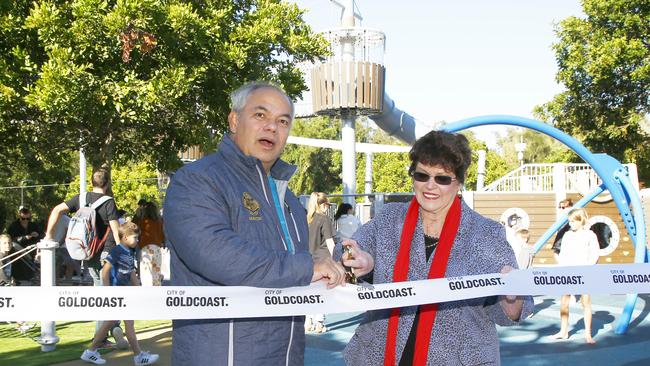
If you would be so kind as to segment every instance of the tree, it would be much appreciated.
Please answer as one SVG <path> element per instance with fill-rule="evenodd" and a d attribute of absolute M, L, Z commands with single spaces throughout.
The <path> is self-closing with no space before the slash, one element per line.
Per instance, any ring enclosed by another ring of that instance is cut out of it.
<path fill-rule="evenodd" d="M 113 195 L 117 207 L 133 214 L 137 208 L 137 204 L 138 200 L 143 199 L 156 203 L 160 208 L 162 199 L 158 183 L 156 170 L 151 166 L 145 162 L 133 162 L 121 166 L 113 165 L 112 169 L 111 180 Z M 74 180 L 69 186 L 65 195 L 66 200 L 79 193 L 79 176 L 76 176 Z M 91 181 L 92 171 L 89 167 L 86 173 L 88 191 L 92 188 Z"/>
<path fill-rule="evenodd" d="M 3 112 L 2 132 L 15 130 L 15 124 L 21 124 L 21 131 L 32 136 L 37 151 L 58 154 L 83 147 L 92 166 L 111 166 L 113 162 L 147 159 L 161 170 L 179 165 L 177 152 L 195 144 L 210 144 L 213 135 L 220 137 L 227 129 L 228 93 L 247 80 L 260 79 L 272 80 L 283 86 L 291 97 L 298 96 L 306 87 L 296 63 L 321 57 L 326 53 L 326 42 L 306 25 L 297 6 L 276 0 L 243 1 L 209 0 L 204 1 L 156 0 L 45 0 L 38 1 L 3 2 L 1 27 L 3 36 L 15 29 L 18 34 L 3 42 L 3 52 L 0 71 L 9 71 L 8 76 L 1 76 L 0 103 L 10 106 L 10 114 Z"/>
<path fill-rule="evenodd" d="M 595 152 L 605 152 L 622 161 L 638 163 L 641 177 L 650 182 L 650 147 L 647 143 L 650 137 L 640 126 L 644 118 L 650 111 L 650 22 L 650 3 L 646 0 L 583 0 L 583 9 L 587 18 L 570 17 L 560 22 L 556 29 L 559 39 L 554 48 L 559 69 L 556 79 L 567 88 L 551 101 L 535 109 L 538 116 L 553 123 L 559 128 L 573 135 Z"/>
<path fill-rule="evenodd" d="M 526 148 L 523 153 L 523 163 L 545 163 L 568 162 L 577 157 L 571 150 L 558 141 L 551 137 L 536 131 L 528 129 L 521 131 L 512 128 L 507 130 L 507 135 L 499 139 L 498 143 L 502 156 L 510 170 L 514 169 L 520 166 L 515 148 L 515 144 L 522 142 L 526 143 Z"/>
<path fill-rule="evenodd" d="M 341 192 L 341 152 L 337 150 L 288 144 L 283 152 L 282 159 L 299 167 L 289 183 L 291 190 L 298 195 L 307 195 L 314 191 L 330 193 Z M 291 135 L 310 138 L 336 140 L 340 139 L 341 127 L 340 121 L 326 117 L 317 117 L 305 119 L 294 119 Z"/>

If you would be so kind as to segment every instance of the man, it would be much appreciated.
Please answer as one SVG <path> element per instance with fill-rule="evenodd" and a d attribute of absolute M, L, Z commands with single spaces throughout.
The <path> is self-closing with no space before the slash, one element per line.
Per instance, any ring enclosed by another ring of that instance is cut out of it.
<path fill-rule="evenodd" d="M 21 206 L 18 212 L 18 218 L 8 227 L 7 232 L 11 237 L 13 241 L 18 244 L 17 249 L 21 249 L 37 243 L 43 236 L 41 228 L 36 223 L 32 221 L 32 214 L 29 208 Z M 19 283 L 32 282 L 36 273 L 37 267 L 31 254 L 27 254 L 13 264 L 13 275 L 15 280 Z M 37 256 L 33 258 L 39 259 Z"/>
<path fill-rule="evenodd" d="M 119 236 L 118 231 L 119 227 L 118 216 L 118 211 L 114 200 L 110 199 L 99 206 L 96 210 L 96 230 L 98 237 L 102 238 L 106 237 L 103 251 L 100 251 L 85 263 L 89 273 L 93 280 L 94 286 L 102 286 L 102 281 L 100 273 L 102 266 L 101 262 L 103 253 L 108 253 L 119 241 Z M 76 195 L 69 200 L 59 204 L 52 209 L 48 222 L 47 229 L 45 236 L 45 240 L 54 240 L 57 225 L 62 215 L 71 212 L 75 212 L 81 208 L 80 199 L 80 195 Z M 104 169 L 99 169 L 92 174 L 92 191 L 86 193 L 85 200 L 85 205 L 89 206 L 102 197 L 106 195 L 109 187 L 110 179 L 109 172 Z M 112 331 L 119 348 L 127 347 L 128 343 L 124 338 L 121 328 L 117 326 Z M 101 322 L 97 322 L 96 329 L 99 329 Z M 106 346 L 112 346 L 107 341 Z"/>
<path fill-rule="evenodd" d="M 21 207 L 18 213 L 19 217 L 15 221 L 10 224 L 7 231 L 14 241 L 21 245 L 24 248 L 30 245 L 37 243 L 42 236 L 42 232 L 36 223 L 32 222 L 32 214 L 29 208 L 25 207 Z"/>
<path fill-rule="evenodd" d="M 552 251 L 554 252 L 554 256 L 557 262 L 558 258 L 561 248 L 562 243 L 562 239 L 564 235 L 570 228 L 568 223 L 563 226 L 563 227 L 559 229 L 554 240 L 552 247 Z M 570 211 L 573 206 L 573 202 L 571 198 L 567 198 L 559 202 L 558 207 L 560 213 L 566 215 Z"/>
<path fill-rule="evenodd" d="M 314 261 L 308 252 L 308 228 L 304 209 L 286 184 L 296 168 L 279 159 L 287 140 L 293 119 L 293 103 L 280 88 L 266 83 L 254 82 L 240 87 L 231 94 L 231 111 L 228 117 L 230 134 L 223 137 L 217 152 L 182 168 L 174 175 L 166 194 L 164 227 L 171 253 L 171 284 L 201 286 L 249 286 L 277 288 L 307 285 L 311 282 L 327 278 L 329 288 L 341 284 L 344 278 L 344 269 L 328 257 Z M 302 365 L 304 361 L 304 316 L 270 318 L 182 320 L 174 320 L 172 365 Z"/>

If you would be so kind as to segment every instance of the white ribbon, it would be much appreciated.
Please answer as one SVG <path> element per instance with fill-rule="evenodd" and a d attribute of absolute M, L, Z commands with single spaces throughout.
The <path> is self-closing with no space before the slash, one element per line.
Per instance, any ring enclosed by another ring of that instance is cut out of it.
<path fill-rule="evenodd" d="M 163 287 L 0 287 L 0 321 L 83 320 L 108 320 L 129 319 L 140 320 L 266 317 L 328 313 L 353 312 L 460 300 L 498 295 L 622 294 L 633 293 L 650 293 L 650 264 L 625 264 L 570 267 L 549 267 L 513 271 L 507 274 L 491 274 L 374 285 L 348 285 L 329 290 L 321 283 L 309 286 L 273 289 L 246 287 L 207 286 L 203 287 L 177 286 Z"/>

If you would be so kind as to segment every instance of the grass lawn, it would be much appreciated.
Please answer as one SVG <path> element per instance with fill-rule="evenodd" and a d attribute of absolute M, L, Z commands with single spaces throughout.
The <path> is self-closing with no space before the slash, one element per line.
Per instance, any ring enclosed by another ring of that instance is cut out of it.
<path fill-rule="evenodd" d="M 56 334 L 60 339 L 55 350 L 47 353 L 41 352 L 40 345 L 36 342 L 36 338 L 40 337 L 40 328 L 38 322 L 35 327 L 22 334 L 16 328 L 16 324 L 10 324 L 4 323 L 0 324 L 0 365 L 10 365 L 29 366 L 50 365 L 62 362 L 75 360 L 79 358 L 84 349 L 90 345 L 90 341 L 95 329 L 95 322 L 62 322 L 56 324 Z M 165 326 L 171 326 L 171 320 L 163 320 L 159 321 L 135 321 L 135 328 L 137 333 L 150 328 Z M 111 350 L 101 351 L 103 355 Z"/>

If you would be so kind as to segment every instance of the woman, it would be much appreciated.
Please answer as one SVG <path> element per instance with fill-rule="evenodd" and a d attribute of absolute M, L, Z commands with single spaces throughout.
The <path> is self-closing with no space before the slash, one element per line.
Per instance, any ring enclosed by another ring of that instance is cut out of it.
<path fill-rule="evenodd" d="M 558 258 L 558 264 L 562 266 L 571 266 L 592 265 L 596 264 L 599 258 L 599 252 L 600 246 L 596 235 L 587 227 L 588 215 L 585 209 L 580 208 L 572 209 L 568 214 L 568 224 L 571 229 L 564 234 Z M 584 334 L 585 342 L 589 344 L 595 344 L 595 341 L 592 337 L 592 318 L 590 294 L 581 294 L 581 302 L 583 307 L 585 331 Z M 561 328 L 559 332 L 552 336 L 555 339 L 568 339 L 569 304 L 571 295 L 566 294 L 561 297 L 560 313 L 561 317 Z"/>
<path fill-rule="evenodd" d="M 321 192 L 312 192 L 308 203 L 307 218 L 309 229 L 309 249 L 314 260 L 326 257 L 331 257 L 335 245 L 333 237 L 333 228 L 331 219 L 327 215 L 329 207 L 329 202 L 326 194 Z M 321 333 L 327 332 L 324 323 L 324 314 L 314 314 L 312 315 L 307 315 L 305 323 L 305 329 L 310 332 Z"/>
<path fill-rule="evenodd" d="M 459 196 L 471 159 L 471 151 L 464 135 L 433 131 L 418 140 L 411 149 L 409 174 L 412 178 L 415 197 L 410 203 L 388 204 L 373 220 L 361 227 L 355 236 L 359 241 L 345 240 L 343 244 L 352 246 L 355 260 L 344 260 L 344 265 L 353 267 L 358 278 L 373 270 L 374 283 L 383 283 L 506 272 L 517 266 L 514 254 L 506 239 L 504 229 L 499 223 L 481 216 L 463 203 Z M 347 365 L 500 365 L 499 343 L 495 325 L 513 325 L 530 314 L 533 305 L 531 297 L 505 297 L 501 296 L 391 309 L 368 311 L 345 350 L 344 357 Z"/>
<path fill-rule="evenodd" d="M 141 281 L 143 286 L 160 286 L 162 282 L 161 266 L 162 260 L 161 248 L 164 242 L 163 221 L 159 215 L 157 206 L 152 202 L 146 202 L 143 208 L 138 208 L 133 221 L 140 229 L 139 247 L 140 249 L 140 259 L 139 268 Z"/>
<path fill-rule="evenodd" d="M 325 255 L 331 256 L 335 245 L 334 240 L 332 219 L 327 215 L 329 207 L 329 201 L 326 194 L 321 192 L 312 192 L 308 203 L 307 220 L 309 227 L 309 245 L 312 256 L 319 258 Z"/>
<path fill-rule="evenodd" d="M 361 224 L 360 220 L 354 215 L 354 211 L 353 206 L 347 203 L 342 203 L 338 208 L 336 213 L 334 219 L 337 225 L 337 237 L 339 241 L 352 238 L 353 235 L 358 229 Z"/>

